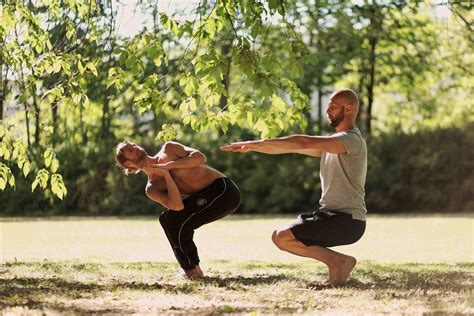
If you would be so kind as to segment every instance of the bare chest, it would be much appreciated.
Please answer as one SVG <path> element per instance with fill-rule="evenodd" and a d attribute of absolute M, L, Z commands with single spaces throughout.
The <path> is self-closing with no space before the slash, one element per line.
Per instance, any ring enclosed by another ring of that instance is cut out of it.
<path fill-rule="evenodd" d="M 173 180 L 181 194 L 191 194 L 201 189 L 199 180 L 202 176 L 203 171 L 198 168 L 185 168 L 181 169 L 174 169 L 170 170 L 170 174 Z M 166 180 L 162 177 L 156 176 L 148 180 L 148 185 L 151 185 L 155 188 L 160 191 L 167 191 L 167 187 Z"/>

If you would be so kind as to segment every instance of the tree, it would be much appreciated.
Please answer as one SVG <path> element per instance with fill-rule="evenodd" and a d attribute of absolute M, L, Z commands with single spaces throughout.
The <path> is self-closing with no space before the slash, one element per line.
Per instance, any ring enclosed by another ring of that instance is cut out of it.
<path fill-rule="evenodd" d="M 60 121 L 65 126 L 63 132 L 67 132 L 67 118 L 58 116 L 62 107 L 66 112 L 73 113 L 73 107 L 79 107 L 79 123 L 82 143 L 86 144 L 89 138 L 85 121 L 86 111 L 101 104 L 100 132 L 95 133 L 99 140 L 109 140 L 110 129 L 113 124 L 112 108 L 120 114 L 120 106 L 111 104 L 111 99 L 118 95 L 133 99 L 133 106 L 146 118 L 148 111 L 166 118 L 158 137 L 164 139 L 174 138 L 179 124 L 189 125 L 197 131 L 221 129 L 225 133 L 230 125 L 249 126 L 259 131 L 262 137 L 273 136 L 290 124 L 305 125 L 302 112 L 308 105 L 307 97 L 299 90 L 292 79 L 284 76 L 273 68 L 271 52 L 256 49 L 264 31 L 263 22 L 271 15 L 285 16 L 285 6 L 280 1 L 271 1 L 265 5 L 256 1 L 218 1 L 214 3 L 205 2 L 196 9 L 200 16 L 194 20 L 178 22 L 163 12 L 158 15 L 162 28 L 159 33 L 145 31 L 132 38 L 118 41 L 113 34 L 115 12 L 112 3 L 51 0 L 48 7 L 34 1 L 27 4 L 8 0 L 2 8 L 1 36 L 3 45 L 2 54 L 2 114 L 4 114 L 4 101 L 18 93 L 18 104 L 23 104 L 25 111 L 26 141 L 30 144 L 30 111 L 34 113 L 36 149 L 44 153 L 45 168 L 39 169 L 32 185 L 33 191 L 38 183 L 44 190 L 49 178 L 52 192 L 62 199 L 66 191 L 61 175 L 57 173 L 59 162 L 53 149 L 59 142 Z M 18 133 L 17 126 L 7 123 L 11 117 L 2 117 L 2 160 L 16 163 L 27 175 L 31 167 L 22 137 L 12 136 Z M 283 47 L 287 51 L 290 63 L 300 69 L 304 60 L 299 57 L 306 51 L 294 32 L 288 32 L 292 45 Z M 254 89 L 237 91 L 231 95 L 228 76 L 231 63 L 236 72 L 241 73 Z M 15 180 L 9 166 L 2 161 L 0 189 L 4 189 L 7 183 L 13 186 Z M 230 41 L 224 47 L 220 43 L 219 33 L 232 34 Z M 91 53 L 92 49 L 99 49 L 100 53 Z M 48 135 L 40 137 L 43 129 Z M 103 182 L 107 173 L 100 176 Z M 156 23 L 157 13 L 155 9 L 154 14 Z M 49 112 L 50 118 L 44 119 Z"/>

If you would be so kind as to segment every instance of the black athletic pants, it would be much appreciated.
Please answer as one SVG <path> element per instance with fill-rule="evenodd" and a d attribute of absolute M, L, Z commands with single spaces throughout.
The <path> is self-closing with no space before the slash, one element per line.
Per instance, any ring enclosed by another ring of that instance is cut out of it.
<path fill-rule="evenodd" d="M 233 181 L 227 178 L 218 178 L 211 185 L 183 200 L 184 208 L 182 211 L 178 211 L 166 210 L 161 214 L 159 219 L 176 257 L 181 267 L 185 270 L 190 270 L 200 263 L 197 250 L 195 243 L 193 242 L 194 230 L 205 224 L 212 222 L 232 213 L 238 208 L 241 202 L 241 196 L 238 188 Z"/>

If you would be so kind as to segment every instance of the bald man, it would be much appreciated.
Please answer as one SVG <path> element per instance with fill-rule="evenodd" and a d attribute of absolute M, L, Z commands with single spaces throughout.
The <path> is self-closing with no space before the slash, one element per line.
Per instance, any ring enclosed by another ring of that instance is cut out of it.
<path fill-rule="evenodd" d="M 329 271 L 329 278 L 324 284 L 333 285 L 345 283 L 356 264 L 356 258 L 332 250 L 327 247 L 353 244 L 361 238 L 365 230 L 367 212 L 364 199 L 365 192 L 364 188 L 367 168 L 367 150 L 366 143 L 359 129 L 355 127 L 355 121 L 358 113 L 359 103 L 358 97 L 351 89 L 337 90 L 330 97 L 326 112 L 329 123 L 337 132 L 329 136 L 319 136 L 295 135 L 273 139 L 239 142 L 221 147 L 221 150 L 244 153 L 253 151 L 268 154 L 277 154 L 296 153 L 321 158 L 320 174 L 322 193 L 319 210 L 312 213 L 299 215 L 296 220 L 285 227 L 273 232 L 272 240 L 278 248 L 293 254 L 318 260 L 326 264 Z"/>

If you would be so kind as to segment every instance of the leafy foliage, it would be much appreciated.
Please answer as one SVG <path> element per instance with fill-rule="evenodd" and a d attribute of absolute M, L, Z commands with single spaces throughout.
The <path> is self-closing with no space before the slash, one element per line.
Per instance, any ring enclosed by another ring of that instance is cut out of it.
<path fill-rule="evenodd" d="M 118 141 L 128 139 L 141 143 L 152 153 L 163 141 L 174 139 L 201 149 L 207 154 L 211 164 L 237 180 L 244 193 L 243 212 L 286 212 L 314 208 L 319 197 L 318 162 L 312 158 L 298 157 L 233 156 L 216 151 L 220 145 L 240 139 L 266 138 L 291 133 L 324 133 L 323 103 L 334 87 L 350 87 L 359 92 L 363 101 L 360 123 L 371 142 L 372 150 L 386 152 L 384 140 L 398 148 L 395 140 L 387 135 L 405 135 L 408 142 L 440 128 L 442 136 L 456 124 L 461 129 L 472 121 L 472 53 L 469 30 L 462 21 L 467 18 L 463 6 L 450 6 L 455 14 L 441 22 L 432 15 L 433 6 L 426 2 L 386 1 L 380 4 L 324 1 L 230 1 L 199 2 L 186 17 L 159 11 L 155 3 L 140 0 L 138 6 L 151 15 L 153 23 L 134 36 L 122 37 L 116 33 L 117 6 L 97 1 L 50 1 L 4 1 L 1 11 L 0 34 L 3 45 L 0 51 L 0 106 L 2 122 L 0 129 L 0 186 L 6 214 L 37 209 L 57 213 L 125 214 L 154 212 L 156 205 L 143 198 L 143 177 L 125 178 L 113 167 L 113 150 Z M 396 196 L 377 191 L 379 181 L 392 172 L 387 160 L 372 161 L 379 173 L 368 173 L 368 195 L 372 209 L 385 209 Z M 459 179 L 454 177 L 447 179 L 453 189 Z M 425 207 L 420 198 L 412 208 Z M 65 200 L 57 205 L 53 197 Z M 395 185 L 403 188 L 403 178 Z M 454 151 L 463 150 L 463 142 Z M 416 170 L 421 164 L 409 165 Z"/>

